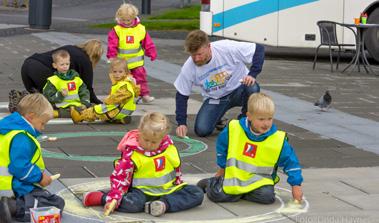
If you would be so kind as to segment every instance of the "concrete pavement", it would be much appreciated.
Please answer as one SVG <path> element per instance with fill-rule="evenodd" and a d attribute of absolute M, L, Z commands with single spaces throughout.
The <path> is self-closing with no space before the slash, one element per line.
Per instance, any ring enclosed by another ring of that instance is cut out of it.
<path fill-rule="evenodd" d="M 49 189 L 65 197 L 67 201 L 66 211 L 63 217 L 63 222 L 86 222 L 175 221 L 198 221 L 277 222 L 376 222 L 379 216 L 376 204 L 378 193 L 376 186 L 378 180 L 377 173 L 379 169 L 378 148 L 379 93 L 376 87 L 379 81 L 378 77 L 362 73 L 343 74 L 339 73 L 330 73 L 328 63 L 321 63 L 316 71 L 311 71 L 311 61 L 275 60 L 266 60 L 263 71 L 258 79 L 264 91 L 273 96 L 277 105 L 276 124 L 289 134 L 290 142 L 295 148 L 304 168 L 304 193 L 307 201 L 300 207 L 291 207 L 289 187 L 284 176 L 276 189 L 278 198 L 276 203 L 268 206 L 241 202 L 229 204 L 214 204 L 206 200 L 201 207 L 181 213 L 168 214 L 160 218 L 152 218 L 144 214 L 126 214 L 118 213 L 107 218 L 101 216 L 101 208 L 86 209 L 81 206 L 78 199 L 83 192 L 108 186 L 107 177 L 113 168 L 110 160 L 119 155 L 115 148 L 123 133 L 136 127 L 140 115 L 147 111 L 156 110 L 161 111 L 169 116 L 174 126 L 174 100 L 175 90 L 172 83 L 186 57 L 180 40 L 155 39 L 159 52 L 159 60 L 153 63 L 146 62 L 153 94 L 158 100 L 151 105 L 140 105 L 131 124 L 126 126 L 99 123 L 74 125 L 68 120 L 54 120 L 47 126 L 46 135 L 59 136 L 56 142 L 42 142 L 48 170 L 52 173 L 61 173 L 63 178 Z M 7 92 L 11 89 L 22 89 L 20 70 L 23 59 L 35 52 L 42 52 L 64 44 L 74 44 L 89 38 L 99 38 L 105 41 L 105 35 L 79 34 L 52 32 L 45 32 L 0 38 L 0 54 L 2 59 L 0 65 L 0 113 L 6 113 Z M 203 177 L 210 176 L 216 170 L 214 146 L 217 133 L 205 138 L 196 138 L 191 128 L 190 137 L 207 145 L 194 152 L 188 151 L 195 141 L 187 142 L 174 139 L 183 157 L 183 171 L 187 180 L 194 183 Z M 95 70 L 95 91 L 100 95 L 106 95 L 109 88 L 107 77 L 107 65 L 103 59 Z M 311 104 L 322 94 L 325 89 L 330 89 L 333 97 L 333 109 L 328 112 L 321 112 Z M 202 99 L 196 89 L 190 104 L 189 119 L 193 120 Z M 238 112 L 237 108 L 226 115 L 233 118 Z"/>
<path fill-rule="evenodd" d="M 139 117 L 147 111 L 160 111 L 168 115 L 173 125 L 172 136 L 175 128 L 174 103 L 175 90 L 172 84 L 187 56 L 183 50 L 183 39 L 186 32 L 150 32 L 158 48 L 158 62 L 145 61 L 152 93 L 157 99 L 152 105 L 139 105 L 131 124 L 125 126 L 100 123 L 73 125 L 70 119 L 57 119 L 49 122 L 45 134 L 49 136 L 55 136 L 59 140 L 51 142 L 43 140 L 44 155 L 49 173 L 62 173 L 61 180 L 54 183 L 49 189 L 58 193 L 66 199 L 66 210 L 62 219 L 63 223 L 78 222 L 248 222 L 346 223 L 356 223 L 379 222 L 378 208 L 376 202 L 378 198 L 379 144 L 378 138 L 379 132 L 379 77 L 364 73 L 330 73 L 330 64 L 326 61 L 318 63 L 315 71 L 311 70 L 313 50 L 306 49 L 298 50 L 278 49 L 267 47 L 264 68 L 258 79 L 263 91 L 273 96 L 277 106 L 276 125 L 287 132 L 291 143 L 296 150 L 303 167 L 305 202 L 300 206 L 293 206 L 290 201 L 291 196 L 285 175 L 280 173 L 282 181 L 276 186 L 277 200 L 273 205 L 261 205 L 244 202 L 216 204 L 210 202 L 206 199 L 200 207 L 184 212 L 165 215 L 159 218 L 153 218 L 145 214 L 130 214 L 116 213 L 104 219 L 101 207 L 83 208 L 80 202 L 83 192 L 109 187 L 107 178 L 112 170 L 112 160 L 120 155 L 115 149 L 120 139 L 126 131 L 136 128 Z M 53 23 L 51 32 L 38 32 L 24 29 L 27 25 L 27 10 L 0 9 L 0 118 L 7 114 L 8 93 L 10 89 L 23 89 L 20 74 L 20 70 L 23 60 L 35 52 L 44 52 L 65 44 L 75 44 L 90 38 L 99 38 L 106 44 L 106 30 L 87 29 L 89 23 L 112 21 L 116 9 L 121 1 L 117 0 L 104 1 L 98 0 L 54 0 L 53 5 Z M 218 131 L 206 138 L 196 137 L 193 131 L 193 121 L 201 102 L 199 91 L 195 89 L 190 101 L 189 111 L 190 141 L 173 137 L 182 157 L 182 165 L 185 179 L 192 184 L 202 178 L 211 176 L 216 171 L 215 156 L 215 142 Z M 108 67 L 103 58 L 95 70 L 94 85 L 97 95 L 105 95 L 109 92 Z M 332 109 L 328 112 L 322 112 L 312 105 L 323 93 L 326 89 L 330 90 L 333 98 Z M 178 7 L 181 1 L 163 0 L 151 2 L 153 13 L 172 7 Z M 234 118 L 240 112 L 238 108 L 228 112 L 227 117 Z M 130 1 L 138 6 L 141 1 Z M 373 68 L 379 73 L 378 67 Z"/>

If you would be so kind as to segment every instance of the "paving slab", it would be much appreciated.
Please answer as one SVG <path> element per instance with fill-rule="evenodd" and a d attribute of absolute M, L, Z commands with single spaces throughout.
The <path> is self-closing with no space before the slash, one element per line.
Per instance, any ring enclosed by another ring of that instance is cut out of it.
<path fill-rule="evenodd" d="M 49 136 L 58 136 L 58 140 L 53 142 L 43 141 L 42 145 L 48 170 L 52 173 L 62 173 L 62 183 L 56 182 L 50 190 L 68 192 L 67 212 L 63 218 L 63 222 L 93 222 L 168 221 L 223 222 L 376 222 L 379 216 L 374 203 L 378 195 L 378 190 L 375 186 L 379 180 L 377 173 L 379 169 L 378 143 L 379 99 L 379 78 L 362 73 L 355 72 L 350 74 L 330 73 L 328 63 L 319 63 L 315 71 L 311 70 L 312 61 L 283 60 L 266 60 L 263 71 L 258 79 L 264 92 L 273 96 L 278 108 L 275 122 L 280 128 L 288 132 L 290 142 L 294 147 L 304 168 L 304 193 L 308 203 L 297 210 L 287 206 L 290 196 L 289 187 L 283 174 L 277 189 L 278 200 L 275 204 L 266 206 L 242 202 L 227 204 L 214 204 L 206 200 L 201 207 L 181 213 L 169 214 L 159 219 L 140 214 L 119 214 L 105 220 L 101 215 L 101 207 L 70 213 L 70 208 L 84 209 L 80 204 L 81 193 L 90 190 L 89 185 L 96 187 L 110 187 L 107 178 L 112 170 L 111 160 L 119 155 L 116 149 L 118 142 L 124 133 L 137 127 L 139 117 L 147 111 L 158 110 L 168 115 L 171 122 L 175 128 L 175 89 L 172 84 L 180 69 L 180 65 L 187 57 L 182 48 L 183 40 L 172 40 L 154 39 L 158 48 L 159 60 L 152 63 L 146 61 L 152 93 L 158 99 L 151 105 L 138 105 L 132 121 L 129 125 L 114 125 L 98 122 L 73 125 L 71 119 L 57 119 L 48 123 L 45 134 Z M 7 114 L 7 94 L 11 88 L 22 89 L 20 69 L 23 60 L 35 52 L 42 52 L 66 44 L 75 44 L 90 38 L 99 38 L 106 44 L 106 35 L 79 34 L 55 32 L 41 32 L 14 36 L 10 38 L 0 37 L 0 118 Z M 196 137 L 193 131 L 193 122 L 201 102 L 199 90 L 195 89 L 190 101 L 189 120 L 190 138 L 204 142 L 207 147 L 199 153 L 187 153 L 187 143 L 173 139 L 183 155 L 182 162 L 183 171 L 187 180 L 192 183 L 215 172 L 217 168 L 215 161 L 215 143 L 218 132 L 204 138 Z M 102 96 L 107 94 L 110 86 L 107 75 L 108 68 L 104 56 L 95 70 L 95 91 Z M 327 112 L 321 112 L 312 105 L 326 89 L 330 89 L 333 97 L 333 108 Z M 227 114 L 227 118 L 234 118 L 239 112 L 238 107 Z M 76 196 L 67 190 L 67 186 L 78 190 Z M 174 135 L 174 127 L 170 133 Z M 76 186 L 83 183 L 82 187 Z"/>

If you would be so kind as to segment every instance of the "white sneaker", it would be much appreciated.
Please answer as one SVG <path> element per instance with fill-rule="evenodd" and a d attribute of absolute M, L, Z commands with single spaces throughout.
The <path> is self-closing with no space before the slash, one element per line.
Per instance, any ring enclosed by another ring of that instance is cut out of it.
<path fill-rule="evenodd" d="M 142 97 L 142 102 L 147 104 L 150 103 L 155 100 L 155 98 L 151 96 L 147 95 L 143 96 Z"/>
<path fill-rule="evenodd" d="M 148 202 L 145 203 L 145 213 L 147 213 L 153 216 L 157 217 L 163 215 L 166 211 L 166 205 L 163 201 L 157 200 L 156 201 Z"/>

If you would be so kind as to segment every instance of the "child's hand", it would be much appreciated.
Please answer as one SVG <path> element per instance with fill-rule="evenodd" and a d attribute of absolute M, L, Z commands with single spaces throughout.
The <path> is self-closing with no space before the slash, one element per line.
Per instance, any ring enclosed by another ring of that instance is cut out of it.
<path fill-rule="evenodd" d="M 225 169 L 221 169 L 221 168 L 216 172 L 215 177 L 223 177 L 225 173 Z"/>
<path fill-rule="evenodd" d="M 292 195 L 294 200 L 296 200 L 300 202 L 302 201 L 303 194 L 301 186 L 292 186 Z"/>
<path fill-rule="evenodd" d="M 45 187 L 51 184 L 52 180 L 51 177 L 44 173 L 42 173 L 42 178 L 40 182 L 38 183 L 43 187 Z"/>
<path fill-rule="evenodd" d="M 68 90 L 66 88 L 61 90 L 61 94 L 64 96 L 67 96 L 68 94 Z"/>
<path fill-rule="evenodd" d="M 106 203 L 104 207 L 104 215 L 108 216 L 109 214 L 114 212 L 117 202 L 118 201 L 114 199 L 111 201 Z"/>

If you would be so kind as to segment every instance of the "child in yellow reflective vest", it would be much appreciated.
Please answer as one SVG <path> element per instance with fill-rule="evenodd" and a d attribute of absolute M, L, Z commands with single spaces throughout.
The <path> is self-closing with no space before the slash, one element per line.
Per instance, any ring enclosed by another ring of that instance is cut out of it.
<path fill-rule="evenodd" d="M 123 3 L 117 11 L 115 17 L 117 24 L 108 34 L 108 43 L 107 58 L 110 59 L 119 57 L 127 60 L 128 67 L 136 81 L 141 87 L 141 94 L 142 102 L 147 103 L 152 102 L 155 98 L 150 95 L 150 91 L 147 80 L 147 73 L 144 67 L 144 56 L 150 57 L 151 61 L 155 60 L 157 56 L 156 48 L 149 34 L 141 23 L 138 17 L 138 10 L 133 4 Z"/>
<path fill-rule="evenodd" d="M 53 62 L 52 66 L 56 69 L 53 76 L 49 77 L 43 89 L 43 94 L 56 109 L 54 112 L 54 117 L 70 117 L 70 107 L 77 107 L 83 109 L 90 106 L 90 93 L 85 84 L 76 71 L 70 68 L 70 54 L 65 50 L 58 50 L 52 54 Z"/>
<path fill-rule="evenodd" d="M 74 123 L 85 121 L 91 122 L 97 120 L 113 122 L 126 124 L 131 121 L 131 114 L 136 110 L 136 106 L 135 99 L 139 96 L 140 89 L 139 85 L 136 85 L 134 78 L 131 76 L 125 60 L 120 58 L 115 58 L 111 60 L 109 75 L 112 85 L 110 93 L 104 100 L 104 104 L 99 104 L 81 111 L 79 112 L 75 109 L 71 109 L 71 116 Z"/>
<path fill-rule="evenodd" d="M 254 202 L 266 204 L 272 204 L 275 200 L 274 186 L 279 180 L 276 172 L 278 167 L 282 167 L 288 177 L 287 182 L 292 186 L 292 194 L 294 201 L 301 202 L 303 195 L 301 185 L 303 179 L 300 165 L 294 150 L 288 142 L 285 132 L 278 130 L 273 123 L 273 118 L 275 110 L 275 105 L 271 98 L 267 95 L 263 93 L 255 93 L 250 96 L 248 102 L 247 117 L 237 120 L 232 120 L 224 130 L 219 135 L 216 143 L 217 157 L 217 163 L 220 169 L 214 177 L 200 180 L 197 185 L 203 188 L 209 199 L 215 202 L 233 202 L 243 199 Z"/>
<path fill-rule="evenodd" d="M 36 139 L 41 133 L 48 121 L 53 118 L 53 108 L 47 99 L 42 94 L 35 93 L 24 96 L 17 106 L 17 110 L 0 121 L 0 194 L 1 198 L 0 213 L 0 217 L 7 219 L 0 222 L 10 222 L 11 215 L 18 221 L 23 221 L 30 222 L 30 214 L 29 209 L 34 207 L 35 203 L 39 207 L 55 206 L 61 210 L 63 210 L 65 203 L 61 197 L 51 193 L 43 188 L 51 184 L 52 180 L 50 176 L 46 174 L 44 161 L 42 157 L 42 152 L 40 144 Z"/>
<path fill-rule="evenodd" d="M 111 183 L 111 188 L 109 192 L 103 192 L 99 191 L 89 192 L 83 195 L 83 206 L 89 206 L 104 205 L 106 210 L 112 208 L 110 205 L 114 199 L 116 202 L 116 210 L 122 212 L 145 212 L 157 217 L 167 212 L 176 212 L 196 207 L 202 203 L 204 195 L 202 189 L 194 185 L 188 185 L 182 181 L 180 169 L 181 162 L 178 151 L 174 145 L 168 133 L 170 129 L 169 121 L 167 117 L 161 113 L 157 112 L 152 112 L 144 115 L 141 119 L 138 129 L 134 130 L 128 132 L 121 141 L 118 146 L 118 150 L 122 152 L 122 157 L 116 162 L 114 171 L 110 177 Z"/>

